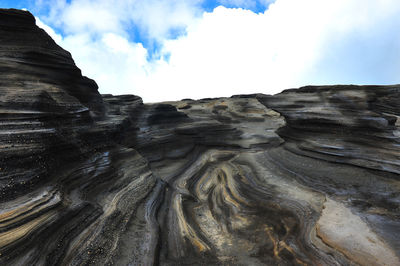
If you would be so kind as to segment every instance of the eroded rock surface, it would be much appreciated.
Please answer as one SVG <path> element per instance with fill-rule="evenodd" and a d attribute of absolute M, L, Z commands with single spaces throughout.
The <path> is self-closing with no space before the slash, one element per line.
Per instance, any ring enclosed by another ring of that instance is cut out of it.
<path fill-rule="evenodd" d="M 188 100 L 144 105 L 140 97 L 129 95 L 115 96 L 98 94 L 95 82 L 82 76 L 68 52 L 56 45 L 44 31 L 36 27 L 34 18 L 29 12 L 0 9 L 0 265 L 332 265 L 400 265 L 400 86 L 349 86 L 305 87 L 271 96 L 259 94 L 216 99 Z"/>

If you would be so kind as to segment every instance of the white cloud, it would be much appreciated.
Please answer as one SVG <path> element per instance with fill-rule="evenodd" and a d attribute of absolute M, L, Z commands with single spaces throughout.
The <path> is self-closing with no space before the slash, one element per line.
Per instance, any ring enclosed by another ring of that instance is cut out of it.
<path fill-rule="evenodd" d="M 62 41 L 62 37 L 61 35 L 56 33 L 53 29 L 41 21 L 40 18 L 36 17 L 35 16 L 37 26 L 38 26 L 46 31 L 49 36 L 50 34 L 50 36 L 56 43 L 60 44 Z"/>
<path fill-rule="evenodd" d="M 122 0 L 118 1 L 104 0 L 73 0 L 69 2 L 66 0 L 36 0 L 36 6 L 50 9 L 49 15 L 44 18 L 44 21 L 57 27 L 61 27 L 66 34 L 73 34 L 87 32 L 94 34 L 101 34 L 105 32 L 111 32 L 127 36 L 132 34 L 128 30 L 132 25 L 149 38 L 160 40 L 168 37 L 170 29 L 185 27 L 191 23 L 195 17 L 201 14 L 199 5 L 203 0 L 148 0 L 144 1 L 140 0 Z"/>
<path fill-rule="evenodd" d="M 348 83 L 399 83 L 400 65 L 400 33 L 400 3 L 396 0 L 275 0 L 264 13 L 256 14 L 248 10 L 219 7 L 209 13 L 201 13 L 198 8 L 199 1 L 184 1 L 150 0 L 148 5 L 142 1 L 126 0 L 112 6 L 109 1 L 76 0 L 57 13 L 67 34 L 58 42 L 71 53 L 84 74 L 98 81 L 101 92 L 117 94 L 128 93 L 140 95 L 147 102 L 188 98 L 224 96 L 241 93 L 275 93 L 287 88 L 319 83 L 327 84 Z M 133 22 L 151 38 L 162 44 L 161 59 L 154 61 L 147 61 L 148 51 L 140 44 L 129 41 L 128 24 Z M 168 39 L 168 32 L 175 27 L 185 27 L 187 34 L 176 39 Z M 51 35 L 59 38 L 51 28 L 45 28 Z M 54 17 L 47 20 L 56 25 Z M 60 0 L 58 6 L 66 6 Z"/>
<path fill-rule="evenodd" d="M 123 94 L 135 94 L 137 81 L 142 79 L 146 74 L 146 68 L 148 63 L 146 59 L 147 55 L 147 50 L 140 44 L 130 43 L 123 37 L 112 33 L 108 33 L 103 35 L 100 39 L 92 40 L 89 36 L 81 34 L 66 37 L 62 42 L 62 46 L 71 51 L 75 60 L 77 65 L 81 68 L 84 75 L 94 78 L 100 87 L 100 92 L 104 93 Z"/>
<path fill-rule="evenodd" d="M 202 0 L 193 0 L 189 1 L 185 0 L 152 0 L 142 1 L 138 0 L 136 4 L 129 7 L 130 15 L 135 24 L 136 24 L 151 38 L 161 41 L 168 38 L 170 29 L 180 28 L 184 28 L 193 23 L 193 22 L 201 13 L 199 6 Z"/>

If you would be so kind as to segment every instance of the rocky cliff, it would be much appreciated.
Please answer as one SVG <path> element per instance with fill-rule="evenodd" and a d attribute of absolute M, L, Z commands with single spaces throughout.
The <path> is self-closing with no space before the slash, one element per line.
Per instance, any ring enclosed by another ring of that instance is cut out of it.
<path fill-rule="evenodd" d="M 228 98 L 177 101 L 144 105 L 140 97 L 129 95 L 116 96 L 99 94 L 94 81 L 82 76 L 68 52 L 59 47 L 46 33 L 35 25 L 35 19 L 29 12 L 2 9 L 0 16 L 0 265 L 332 265 L 400 265 L 400 86 L 340 86 L 306 87 L 273 95 L 241 95 Z"/>

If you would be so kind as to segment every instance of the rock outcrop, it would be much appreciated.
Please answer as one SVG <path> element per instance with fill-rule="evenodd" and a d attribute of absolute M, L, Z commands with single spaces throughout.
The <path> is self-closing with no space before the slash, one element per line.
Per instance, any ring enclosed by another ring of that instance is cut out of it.
<path fill-rule="evenodd" d="M 260 94 L 235 96 L 228 98 L 177 101 L 143 105 L 141 98 L 133 95 L 99 95 L 94 81 L 82 76 L 68 52 L 59 47 L 46 33 L 35 25 L 35 19 L 29 12 L 0 9 L 0 265 L 327 265 L 400 265 L 400 86 L 338 86 L 306 87 L 295 90 L 288 90 L 273 96 Z"/>

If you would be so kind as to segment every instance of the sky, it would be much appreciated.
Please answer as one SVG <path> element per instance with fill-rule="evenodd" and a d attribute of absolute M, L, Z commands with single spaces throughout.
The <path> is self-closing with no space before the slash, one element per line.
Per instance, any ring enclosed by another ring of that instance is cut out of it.
<path fill-rule="evenodd" d="M 84 75 L 94 79 L 98 84 L 100 93 L 123 94 L 133 94 L 141 96 L 145 102 L 155 102 L 188 98 L 228 97 L 232 95 L 257 93 L 274 94 L 286 89 L 309 85 L 356 84 L 400 84 L 400 0 L 180 0 L 0 0 L 0 8 L 26 8 L 35 16 L 37 25 L 45 30 L 62 47 L 71 52 L 76 64 Z"/>

